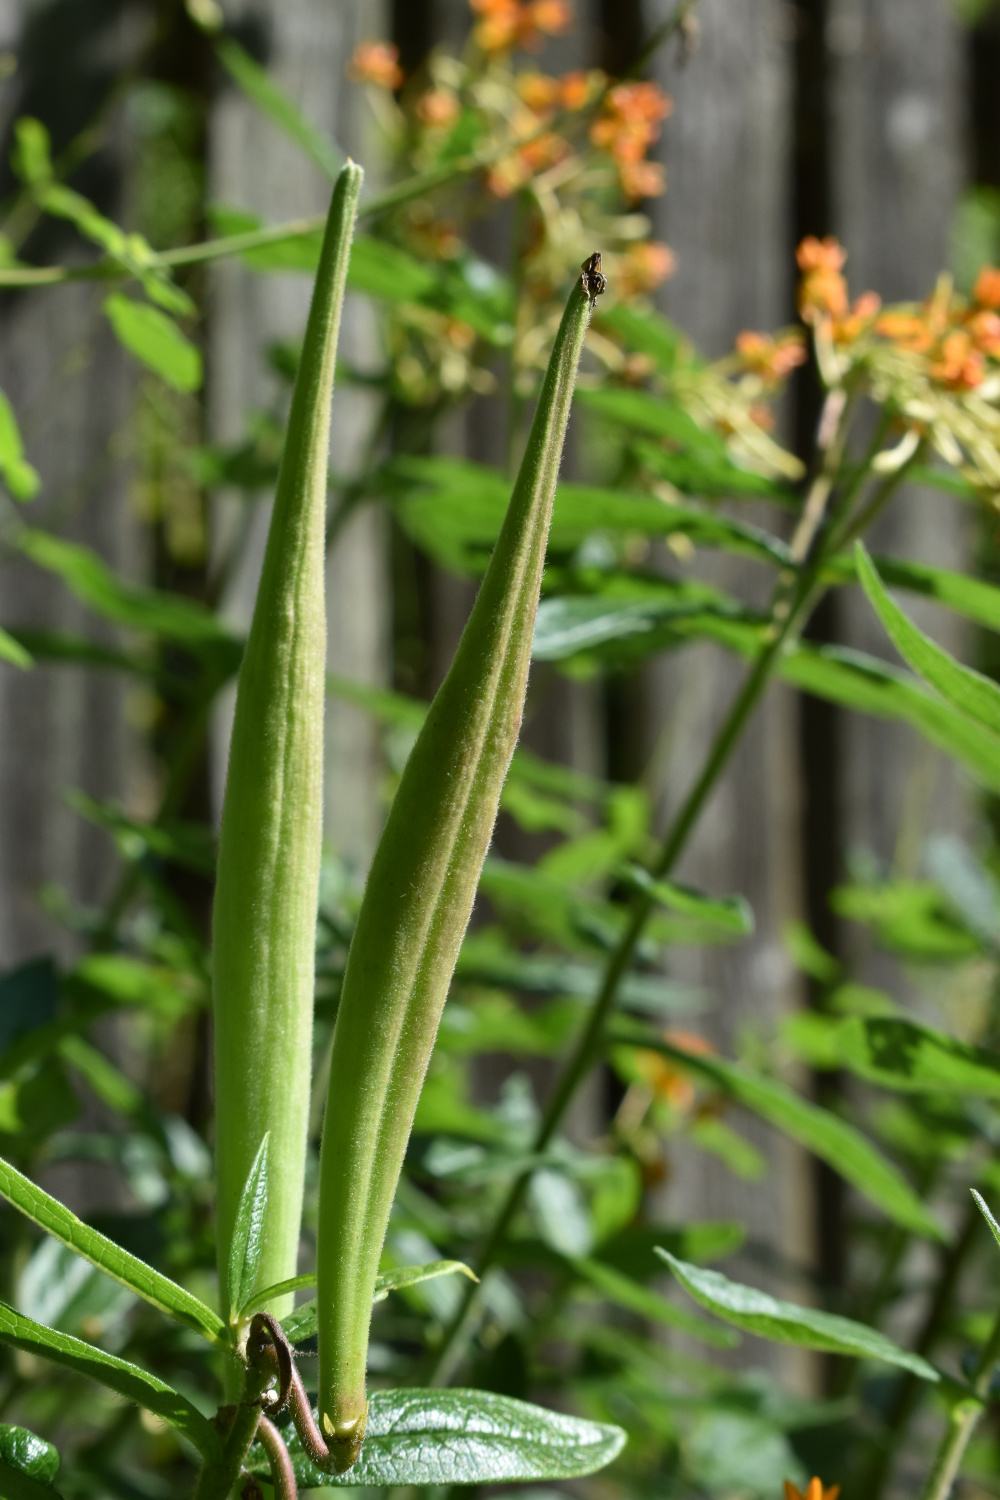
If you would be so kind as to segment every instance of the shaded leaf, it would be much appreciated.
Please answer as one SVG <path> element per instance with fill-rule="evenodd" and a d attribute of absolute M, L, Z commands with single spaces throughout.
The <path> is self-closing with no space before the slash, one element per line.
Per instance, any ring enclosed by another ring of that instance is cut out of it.
<path fill-rule="evenodd" d="M 25 1352 L 54 1362 L 94 1380 L 161 1417 L 185 1436 L 203 1456 L 214 1459 L 220 1452 L 219 1438 L 214 1427 L 188 1400 L 156 1377 L 106 1351 L 64 1333 L 53 1331 L 0 1302 L 0 1339 Z"/>
<path fill-rule="evenodd" d="M 890 1016 L 853 1017 L 837 1026 L 830 1039 L 839 1063 L 862 1077 L 886 1087 L 899 1090 L 953 1092 L 981 1097 L 1000 1098 L 1000 1055 L 977 1046 L 963 1042 L 921 1024 Z"/>
<path fill-rule="evenodd" d="M 58 1500 L 58 1493 L 51 1484 L 40 1480 L 0 1459 L 0 1494 L 7 1500 Z"/>
<path fill-rule="evenodd" d="M 28 669 L 32 667 L 33 661 L 31 654 L 20 642 L 0 627 L 0 659 L 12 665 L 22 669 Z"/>
<path fill-rule="evenodd" d="M 675 1328 L 712 1346 L 722 1348 L 732 1348 L 738 1346 L 739 1338 L 686 1312 L 657 1293 L 616 1269 L 597 1260 L 586 1258 L 573 1258 L 571 1263 L 578 1276 L 591 1285 L 611 1302 L 651 1321 Z"/>
<path fill-rule="evenodd" d="M 224 1326 L 220 1318 L 196 1297 L 77 1218 L 69 1209 L 46 1193 L 7 1162 L 0 1158 L 0 1194 L 41 1228 L 173 1319 L 192 1328 L 212 1343 L 222 1343 L 224 1336 Z"/>
<path fill-rule="evenodd" d="M 593 1473 L 611 1463 L 626 1442 L 622 1429 L 554 1412 L 511 1398 L 480 1390 L 406 1390 L 372 1391 L 369 1404 L 366 1435 L 359 1459 L 348 1472 L 336 1476 L 317 1469 L 303 1453 L 296 1435 L 289 1437 L 288 1445 L 300 1487 L 476 1484 L 571 1478 Z M 252 1449 L 248 1469 L 263 1476 L 270 1473 L 266 1459 L 259 1449 Z"/>
<path fill-rule="evenodd" d="M 716 925 L 734 936 L 751 936 L 755 929 L 754 913 L 744 897 L 710 897 L 692 888 L 673 882 L 654 879 L 643 867 L 629 864 L 618 871 L 619 878 L 663 906 L 682 915 L 691 916 L 712 925 Z"/>
<path fill-rule="evenodd" d="M 928 1381 L 937 1382 L 940 1378 L 938 1372 L 919 1356 L 902 1349 L 876 1330 L 849 1319 L 778 1299 L 756 1289 L 731 1281 L 720 1273 L 695 1266 L 674 1257 L 661 1248 L 658 1253 L 692 1297 L 701 1305 L 724 1320 L 745 1331 L 774 1341 L 846 1356 L 876 1360 L 905 1369 Z"/>
<path fill-rule="evenodd" d="M 379 1274 L 373 1304 L 385 1300 L 391 1292 L 457 1272 L 462 1273 L 474 1281 L 478 1280 L 473 1271 L 463 1262 L 451 1260 L 441 1260 L 418 1265 L 404 1266 Z M 316 1333 L 317 1304 L 314 1298 L 294 1310 L 283 1322 L 284 1332 L 292 1343 L 302 1342 Z M 244 1313 L 253 1311 L 276 1295 L 316 1285 L 316 1274 L 308 1274 L 282 1283 L 254 1297 Z"/>

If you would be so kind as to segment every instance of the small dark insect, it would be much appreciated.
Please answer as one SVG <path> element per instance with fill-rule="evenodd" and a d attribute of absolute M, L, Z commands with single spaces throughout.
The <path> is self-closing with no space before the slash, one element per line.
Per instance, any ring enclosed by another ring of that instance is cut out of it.
<path fill-rule="evenodd" d="M 585 293 L 590 297 L 592 305 L 596 302 L 596 298 L 604 293 L 607 288 L 607 278 L 602 274 L 601 267 L 602 256 L 600 252 L 594 252 L 582 263 L 581 274 L 581 286 Z"/>

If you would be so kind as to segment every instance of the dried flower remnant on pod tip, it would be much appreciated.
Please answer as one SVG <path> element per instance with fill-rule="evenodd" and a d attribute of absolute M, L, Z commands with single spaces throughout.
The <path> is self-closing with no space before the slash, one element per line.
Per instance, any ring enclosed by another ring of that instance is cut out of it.
<path fill-rule="evenodd" d="M 601 271 L 602 258 L 601 253 L 594 251 L 581 265 L 581 286 L 583 290 L 590 298 L 592 306 L 596 301 L 597 297 L 604 294 L 607 289 L 607 279 Z"/>

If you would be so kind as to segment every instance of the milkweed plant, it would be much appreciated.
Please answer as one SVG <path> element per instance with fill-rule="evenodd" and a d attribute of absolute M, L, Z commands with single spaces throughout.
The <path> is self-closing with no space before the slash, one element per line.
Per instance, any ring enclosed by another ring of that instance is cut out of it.
<path fill-rule="evenodd" d="M 924 302 L 884 308 L 873 292 L 850 298 L 839 242 L 809 237 L 799 247 L 798 324 L 776 333 L 744 330 L 726 358 L 706 363 L 646 299 L 674 264 L 639 209 L 665 185 L 649 152 L 673 106 L 657 85 L 585 71 L 551 77 L 516 58 L 572 24 L 567 0 L 472 0 L 474 27 L 465 54 L 434 53 L 423 76 L 407 81 L 388 43 L 363 42 L 350 67 L 400 168 L 398 183 L 376 198 L 203 4 L 189 6 L 236 85 L 334 181 L 327 218 L 268 227 L 236 208 L 213 209 L 216 238 L 166 251 L 111 222 L 65 182 L 38 121 L 18 121 L 14 159 L 21 194 L 3 237 L 0 285 L 23 289 L 90 277 L 113 283 L 101 310 L 148 382 L 146 435 L 181 430 L 203 375 L 182 268 L 223 257 L 314 276 L 302 348 L 274 355 L 292 385 L 287 417 L 260 417 L 242 445 L 191 450 L 189 470 L 212 484 L 273 485 L 274 503 L 252 624 L 243 643 L 205 606 L 119 580 L 93 553 L 21 518 L 41 484 L 7 397 L 0 398 L 3 546 L 60 578 L 84 606 L 134 634 L 123 652 L 5 622 L 0 654 L 13 671 L 73 660 L 149 679 L 184 723 L 160 813 L 147 823 L 76 794 L 75 807 L 114 837 L 126 873 L 106 913 L 63 912 L 90 949 L 64 976 L 45 960 L 0 978 L 0 1134 L 0 1195 L 37 1231 L 16 1296 L 0 1302 L 0 1339 L 19 1361 L 3 1415 L 15 1415 L 46 1367 L 109 1392 L 100 1435 L 62 1475 L 56 1446 L 24 1424 L 0 1424 L 0 1494 L 21 1497 L 158 1494 L 114 1467 L 133 1412 L 170 1443 L 198 1500 L 343 1487 L 440 1487 L 601 1478 L 616 1493 L 773 1494 L 796 1500 L 882 1495 L 926 1392 L 945 1406 L 920 1484 L 924 1500 L 946 1500 L 963 1463 L 985 1473 L 980 1426 L 1000 1359 L 1000 1314 L 956 1300 L 960 1285 L 982 1301 L 974 1246 L 1000 1233 L 985 1196 L 998 1191 L 1000 885 L 992 867 L 953 839 L 930 848 L 928 881 L 860 864 L 833 897 L 837 911 L 910 966 L 980 976 L 985 1018 L 974 1036 L 910 1019 L 892 997 L 860 982 L 799 923 L 787 948 L 820 1000 L 735 1059 L 671 1016 L 698 1008 L 663 972 L 670 945 L 740 942 L 754 926 L 742 897 L 694 890 L 674 877 L 700 816 L 772 681 L 912 728 L 994 799 L 1000 790 L 1000 687 L 937 645 L 888 589 L 932 600 L 986 631 L 1000 630 L 1000 590 L 990 581 L 866 549 L 868 529 L 917 480 L 994 515 L 1000 502 L 1000 270 L 985 264 L 962 290 L 943 274 Z M 583 680 L 705 642 L 743 663 L 742 681 L 665 830 L 655 826 L 648 789 L 578 776 L 516 747 L 533 659 Z M 850 1298 L 785 1300 L 708 1267 L 743 1243 L 739 1224 L 662 1225 L 649 1204 L 680 1140 L 752 1179 L 765 1165 L 729 1117 L 741 1108 L 768 1123 L 837 1174 L 859 1206 L 870 1262 Z M 432 703 L 327 677 L 326 554 L 353 508 L 386 506 L 409 545 L 479 586 L 466 626 Z M 173 1263 L 78 1218 L 33 1179 L 74 1116 L 66 1069 L 145 1142 L 145 1192 L 175 1202 Z M 214 1189 L 208 1193 L 200 1137 L 158 1111 L 86 1034 L 112 1006 L 134 1007 L 169 1029 L 211 994 L 214 1056 Z M 323 855 L 323 722 L 330 693 L 362 705 L 386 728 L 392 801 L 362 890 Z M 362 379 L 337 352 L 346 289 L 373 296 L 383 315 L 382 420 L 360 476 L 330 473 L 333 379 Z M 674 1336 L 728 1349 L 743 1333 L 836 1358 L 829 1400 L 792 1399 L 677 1351 Z M 238 682 L 218 845 L 175 815 L 209 705 L 232 677 Z M 436 422 L 460 401 L 503 394 L 508 470 L 428 454 Z M 906 669 L 804 635 L 822 598 L 857 585 Z M 517 1074 L 492 1112 L 467 1095 L 466 1058 L 493 1051 L 554 1059 L 554 1081 L 542 1106 Z M 794 370 L 810 362 L 823 396 L 813 453 L 797 457 L 782 443 L 776 407 Z M 583 1151 L 563 1128 L 581 1086 L 599 1064 L 612 1069 L 621 1097 L 598 1149 Z M 475 257 L 463 231 L 485 203 L 516 201 L 515 277 Z M 17 256 L 37 215 L 64 220 L 100 255 L 82 266 L 31 267 Z M 691 561 L 709 550 L 753 559 L 772 579 L 763 607 L 699 580 Z M 211 964 L 163 878 L 172 866 L 214 875 Z M 787 1062 L 863 1082 L 880 1103 L 868 1118 L 847 1092 L 832 1109 L 784 1080 Z M 499 810 L 555 845 L 532 867 L 490 852 Z M 904 1339 L 894 1318 L 912 1256 L 932 1268 L 922 1324 Z M 202 543 L 177 470 L 163 513 L 179 554 Z M 576 407 L 595 484 L 560 479 L 567 428 Z M 107 1331 L 141 1303 L 152 1309 L 134 1360 Z M 693 43 L 693 5 L 685 0 L 650 44 Z M 793 1434 L 838 1427 L 862 1413 L 840 1457 Z M 720 509 L 720 498 L 771 506 L 770 528 Z M 379 446 L 404 412 L 417 441 Z M 469 930 L 480 891 L 498 917 Z M 527 1401 L 530 1364 L 553 1401 Z M 650 1284 L 669 1273 L 686 1302 Z"/>

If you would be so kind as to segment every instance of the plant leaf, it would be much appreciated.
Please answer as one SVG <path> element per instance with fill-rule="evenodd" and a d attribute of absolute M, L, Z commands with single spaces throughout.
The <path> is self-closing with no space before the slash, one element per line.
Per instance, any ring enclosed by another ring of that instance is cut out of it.
<path fill-rule="evenodd" d="M 215 42 L 217 54 L 230 75 L 251 101 L 274 122 L 285 135 L 299 146 L 331 181 L 335 181 L 343 164 L 343 156 L 321 131 L 306 120 L 297 106 L 276 83 L 266 70 L 259 65 L 233 37 L 221 36 Z"/>
<path fill-rule="evenodd" d="M 1000 1246 L 1000 1226 L 987 1205 L 981 1194 L 976 1190 L 972 1189 L 972 1195 L 980 1212 L 983 1216 L 997 1245 Z"/>
<path fill-rule="evenodd" d="M 32 657 L 22 644 L 0 627 L 0 659 L 22 669 L 30 669 L 33 665 Z"/>
<path fill-rule="evenodd" d="M 920 630 L 894 602 L 885 589 L 861 541 L 856 544 L 856 556 L 859 578 L 867 596 L 894 645 L 914 671 L 950 702 L 993 733 L 1000 734 L 1000 687 L 990 679 L 958 662 Z M 1000 757 L 1000 743 L 996 750 Z"/>
<path fill-rule="evenodd" d="M 573 1258 L 570 1263 L 581 1278 L 593 1286 L 608 1300 L 642 1317 L 682 1331 L 710 1345 L 722 1348 L 735 1348 L 739 1342 L 738 1337 L 714 1326 L 676 1306 L 664 1297 L 615 1268 L 589 1258 Z"/>
<path fill-rule="evenodd" d="M 91 1378 L 160 1416 L 183 1434 L 204 1457 L 214 1459 L 221 1453 L 218 1434 L 209 1421 L 184 1397 L 156 1377 L 120 1358 L 70 1335 L 49 1329 L 0 1302 L 0 1339 L 23 1351 L 59 1364 Z"/>
<path fill-rule="evenodd" d="M 592 1474 L 614 1460 L 626 1441 L 621 1428 L 550 1411 L 512 1398 L 480 1390 L 404 1390 L 374 1391 L 370 1398 L 365 1439 L 357 1462 L 344 1474 L 322 1472 L 306 1458 L 296 1437 L 285 1433 L 300 1487 L 476 1484 L 574 1478 Z M 266 1475 L 270 1471 L 260 1448 L 250 1450 L 250 1472 Z"/>
<path fill-rule="evenodd" d="M 777 1299 L 759 1290 L 731 1281 L 720 1273 L 695 1266 L 678 1259 L 661 1247 L 656 1252 L 671 1269 L 678 1280 L 698 1303 L 724 1320 L 748 1332 L 776 1341 L 832 1353 L 881 1361 L 910 1371 L 926 1381 L 937 1382 L 940 1378 L 938 1372 L 922 1358 L 901 1348 L 876 1330 L 846 1318 Z"/>
<path fill-rule="evenodd" d="M 104 1272 L 170 1317 L 192 1328 L 213 1344 L 224 1344 L 225 1332 L 221 1319 L 199 1299 L 80 1220 L 66 1208 L 0 1157 L 0 1194 L 40 1227 Z"/>
<path fill-rule="evenodd" d="M 475 1273 L 463 1262 L 451 1260 L 441 1260 L 418 1265 L 400 1267 L 378 1275 L 372 1304 L 384 1301 L 390 1291 L 397 1290 L 458 1271 L 476 1282 Z M 299 1306 L 283 1323 L 284 1332 L 292 1343 L 301 1342 L 316 1333 L 316 1298 Z M 279 1284 L 255 1295 L 240 1316 L 248 1315 L 274 1297 L 284 1293 L 315 1285 L 316 1274 L 307 1274 Z"/>
<path fill-rule="evenodd" d="M 200 352 L 181 331 L 172 318 L 158 308 L 118 293 L 114 293 L 104 300 L 103 308 L 120 343 L 142 363 L 175 390 L 186 394 L 198 390 L 202 383 L 202 358 Z"/>
<path fill-rule="evenodd" d="M 616 871 L 620 879 L 667 909 L 720 928 L 725 932 L 737 936 L 751 936 L 755 929 L 754 913 L 744 897 L 710 897 L 690 887 L 669 881 L 655 879 L 641 866 L 630 864 Z"/>
<path fill-rule="evenodd" d="M 247 1177 L 236 1214 L 231 1241 L 228 1282 L 231 1300 L 230 1321 L 234 1324 L 239 1322 L 242 1310 L 246 1304 L 263 1305 L 253 1297 L 259 1268 L 268 1196 L 268 1155 L 270 1132 L 265 1132 Z"/>
<path fill-rule="evenodd" d="M 37 492 L 40 486 L 40 479 L 34 468 L 25 460 L 22 439 L 14 413 L 7 396 L 0 392 L 0 472 L 13 498 L 23 502 L 31 499 Z"/>
<path fill-rule="evenodd" d="M 610 1029 L 612 1039 L 658 1051 L 711 1080 L 746 1107 L 800 1143 L 835 1170 L 893 1221 L 915 1232 L 936 1239 L 944 1238 L 943 1230 L 902 1174 L 862 1133 L 832 1113 L 803 1098 L 784 1084 L 756 1073 L 733 1061 L 690 1053 L 641 1027 L 618 1019 Z"/>
<path fill-rule="evenodd" d="M 1000 1055 L 983 1048 L 968 1044 L 920 1024 L 892 1016 L 850 1017 L 834 1029 L 830 1039 L 839 1062 L 861 1077 L 889 1088 L 908 1091 L 948 1091 L 989 1098 L 1000 1098 Z"/>
<path fill-rule="evenodd" d="M 21 1426 L 2 1424 L 0 1428 L 0 1460 L 20 1475 L 27 1476 L 34 1482 L 48 1486 L 52 1484 L 60 1465 L 60 1455 L 54 1445 Z M 5 1493 L 1 1481 L 0 1493 Z"/>
<path fill-rule="evenodd" d="M 34 1477 L 29 1473 L 11 1465 L 0 1458 L 0 1495 L 6 1500 L 59 1500 L 58 1493 L 51 1484 Z"/>

